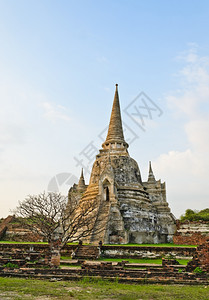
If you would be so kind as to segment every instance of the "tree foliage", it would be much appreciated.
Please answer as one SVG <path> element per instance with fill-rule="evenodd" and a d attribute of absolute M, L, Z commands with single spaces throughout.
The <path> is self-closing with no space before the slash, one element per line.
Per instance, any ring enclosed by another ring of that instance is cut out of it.
<path fill-rule="evenodd" d="M 80 239 L 88 236 L 92 230 L 94 222 L 93 221 L 96 215 L 95 204 L 91 201 L 84 201 L 77 207 L 73 208 L 67 204 L 67 198 L 57 193 L 42 193 L 38 195 L 30 195 L 24 200 L 19 202 L 18 206 L 14 212 L 16 216 L 21 217 L 22 221 L 30 230 L 43 236 L 50 244 L 56 235 L 59 235 L 61 249 L 67 242 L 77 241 Z"/>
<path fill-rule="evenodd" d="M 200 211 L 199 211 L 188 209 L 184 212 L 186 213 L 180 217 L 180 221 L 187 221 L 185 220 L 192 221 L 209 221 L 209 208 L 205 208 L 207 209 L 204 209 Z"/>

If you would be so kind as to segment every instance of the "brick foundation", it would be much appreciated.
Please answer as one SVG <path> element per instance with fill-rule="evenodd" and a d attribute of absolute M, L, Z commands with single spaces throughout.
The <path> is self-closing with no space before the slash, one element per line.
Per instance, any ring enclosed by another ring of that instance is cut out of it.
<path fill-rule="evenodd" d="M 181 244 L 186 245 L 200 245 L 204 243 L 208 240 L 209 240 L 209 222 L 203 221 L 187 221 L 183 222 L 177 221 L 177 230 L 173 238 L 173 243 L 181 245 Z"/>

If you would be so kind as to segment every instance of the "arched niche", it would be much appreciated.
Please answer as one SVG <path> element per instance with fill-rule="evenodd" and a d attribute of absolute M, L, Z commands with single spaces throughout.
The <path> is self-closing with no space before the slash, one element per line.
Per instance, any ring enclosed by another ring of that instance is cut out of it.
<path fill-rule="evenodd" d="M 103 197 L 102 197 L 104 201 L 108 201 L 106 202 L 110 201 L 110 187 L 111 185 L 107 178 L 103 181 L 102 185 Z"/>

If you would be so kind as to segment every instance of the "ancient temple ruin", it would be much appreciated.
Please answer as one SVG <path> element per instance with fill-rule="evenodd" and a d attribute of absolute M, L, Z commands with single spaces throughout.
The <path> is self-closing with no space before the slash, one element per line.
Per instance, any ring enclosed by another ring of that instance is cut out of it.
<path fill-rule="evenodd" d="M 116 88 L 108 132 L 106 139 L 96 158 L 92 168 L 89 185 L 85 184 L 84 177 L 82 172 L 79 183 L 74 185 L 69 191 L 69 205 L 75 206 L 84 201 L 90 201 L 94 200 L 95 209 L 98 217 L 92 218 L 93 226 L 91 233 L 85 240 L 85 242 L 94 243 L 101 241 L 104 243 L 118 244 L 131 243 L 159 243 L 172 242 L 173 235 L 175 231 L 175 219 L 171 212 L 166 199 L 166 188 L 165 183 L 161 183 L 161 180 L 156 180 L 150 162 L 148 180 L 144 182 L 141 180 L 140 170 L 136 161 L 128 155 L 128 145 L 124 138 L 122 124 L 118 91 L 118 87 L 116 84 Z"/>

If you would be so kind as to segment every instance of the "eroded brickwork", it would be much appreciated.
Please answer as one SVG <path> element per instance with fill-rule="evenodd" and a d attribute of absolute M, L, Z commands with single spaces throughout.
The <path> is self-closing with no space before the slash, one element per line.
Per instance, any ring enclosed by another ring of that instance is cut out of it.
<path fill-rule="evenodd" d="M 198 246 L 194 255 L 192 261 L 189 262 L 187 266 L 187 271 L 192 271 L 196 269 L 198 266 L 200 269 L 200 271 L 207 272 L 209 272 L 209 240 L 205 242 L 202 245 Z"/>
<path fill-rule="evenodd" d="M 209 222 L 203 221 L 188 221 L 182 222 L 184 223 L 178 221 L 177 224 L 177 230 L 173 238 L 174 243 L 177 244 L 182 245 L 180 244 L 187 245 L 200 245 L 206 242 L 209 238 Z"/>

